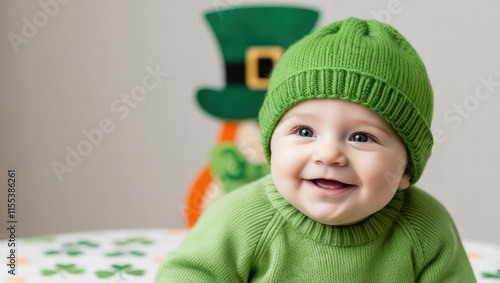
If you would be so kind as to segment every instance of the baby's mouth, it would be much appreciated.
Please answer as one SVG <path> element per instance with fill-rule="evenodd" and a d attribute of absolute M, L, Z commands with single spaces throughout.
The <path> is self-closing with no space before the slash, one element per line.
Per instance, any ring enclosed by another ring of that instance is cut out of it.
<path fill-rule="evenodd" d="M 313 180 L 309 180 L 318 186 L 324 189 L 334 190 L 336 189 L 340 189 L 351 186 L 351 184 L 347 184 L 337 181 L 333 180 L 321 179 L 311 179 Z"/>

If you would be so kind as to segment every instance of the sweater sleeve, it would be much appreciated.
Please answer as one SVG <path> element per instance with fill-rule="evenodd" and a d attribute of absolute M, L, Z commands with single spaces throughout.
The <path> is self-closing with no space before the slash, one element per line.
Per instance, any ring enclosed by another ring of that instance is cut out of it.
<path fill-rule="evenodd" d="M 254 250 L 259 241 L 266 224 L 265 220 L 266 210 L 262 197 L 252 191 L 253 187 L 245 186 L 214 201 L 204 212 L 178 250 L 161 264 L 157 273 L 155 282 L 247 282 L 250 275 L 250 268 Z"/>
<path fill-rule="evenodd" d="M 408 201 L 403 205 L 406 212 L 406 217 L 410 222 L 418 238 L 421 249 L 421 261 L 418 265 L 419 273 L 418 272 L 417 282 L 476 282 L 474 274 L 466 253 L 461 241 L 459 233 L 451 216 L 444 206 L 437 200 L 429 194 L 418 188 L 412 187 L 408 193 Z"/>

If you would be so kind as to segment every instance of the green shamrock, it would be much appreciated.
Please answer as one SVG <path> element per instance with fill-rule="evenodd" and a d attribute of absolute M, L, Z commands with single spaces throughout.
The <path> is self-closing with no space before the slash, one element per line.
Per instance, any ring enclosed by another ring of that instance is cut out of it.
<path fill-rule="evenodd" d="M 137 243 L 145 245 L 149 245 L 153 243 L 154 242 L 143 237 L 138 237 L 140 238 L 130 238 L 123 241 L 114 241 L 115 245 L 122 245 L 120 246 L 127 245 L 133 243 Z"/>
<path fill-rule="evenodd" d="M 65 243 L 62 245 L 64 249 L 60 250 L 53 250 L 45 252 L 46 255 L 53 255 L 61 253 L 65 253 L 68 255 L 72 256 L 76 256 L 82 254 L 83 252 L 79 250 L 80 245 L 81 246 L 86 246 L 90 248 L 96 248 L 100 246 L 98 244 L 87 241 L 80 241 L 76 243 Z"/>
<path fill-rule="evenodd" d="M 113 257 L 125 255 L 127 254 L 127 252 L 123 252 L 118 251 L 118 252 L 104 254 L 106 255 L 104 256 Z M 138 251 L 129 251 L 128 254 L 132 255 L 135 256 L 144 256 L 145 254 L 145 253 Z"/>
<path fill-rule="evenodd" d="M 500 269 L 498 269 L 496 273 L 497 274 L 483 272 L 482 275 L 485 278 L 493 278 L 500 279 Z"/>
<path fill-rule="evenodd" d="M 51 235 L 46 235 L 42 236 L 40 236 L 21 238 L 20 241 L 24 243 L 30 243 L 45 242 L 49 243 L 55 241 L 55 237 Z"/>
<path fill-rule="evenodd" d="M 123 273 L 136 276 L 141 276 L 143 275 L 145 271 L 143 270 L 132 270 L 132 265 L 128 264 L 130 265 L 112 265 L 114 271 L 97 271 L 95 272 L 98 278 L 106 278 L 118 275 L 120 279 L 125 280 L 125 278 L 123 278 Z"/>
<path fill-rule="evenodd" d="M 62 264 L 56 264 L 56 266 L 55 270 L 47 269 L 45 269 L 41 270 L 42 275 L 45 276 L 51 276 L 59 273 L 63 278 L 67 278 L 64 276 L 66 273 L 75 274 L 79 274 L 84 272 L 86 270 L 82 269 L 78 269 L 75 264 L 70 264 L 66 265 Z"/>

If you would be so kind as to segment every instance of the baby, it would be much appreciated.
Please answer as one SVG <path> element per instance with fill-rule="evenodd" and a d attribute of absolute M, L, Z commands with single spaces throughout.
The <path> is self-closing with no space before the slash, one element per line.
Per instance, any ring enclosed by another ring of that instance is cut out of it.
<path fill-rule="evenodd" d="M 372 20 L 363 20 L 351 17 L 328 25 L 296 42 L 284 54 L 272 72 L 269 88 L 259 114 L 259 122 L 264 150 L 272 173 L 215 201 L 203 214 L 180 248 L 161 265 L 156 278 L 157 282 L 455 282 L 476 282 L 474 275 L 453 220 L 443 205 L 430 195 L 414 185 L 421 176 L 432 149 L 433 139 L 430 129 L 433 106 L 433 95 L 426 69 L 415 50 L 401 34 L 389 25 Z"/>

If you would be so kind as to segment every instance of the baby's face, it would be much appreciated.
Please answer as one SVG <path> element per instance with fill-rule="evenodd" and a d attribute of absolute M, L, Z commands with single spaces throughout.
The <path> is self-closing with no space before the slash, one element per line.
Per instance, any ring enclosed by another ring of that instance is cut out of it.
<path fill-rule="evenodd" d="M 351 225 L 362 221 L 388 204 L 398 189 L 402 190 L 409 186 L 410 175 L 403 175 L 408 159 L 405 145 L 397 133 L 387 121 L 368 108 L 358 104 L 335 99 L 312 99 L 296 105 L 285 114 L 275 129 L 271 139 L 271 174 L 276 187 L 286 200 L 312 219 L 328 225 Z"/>

